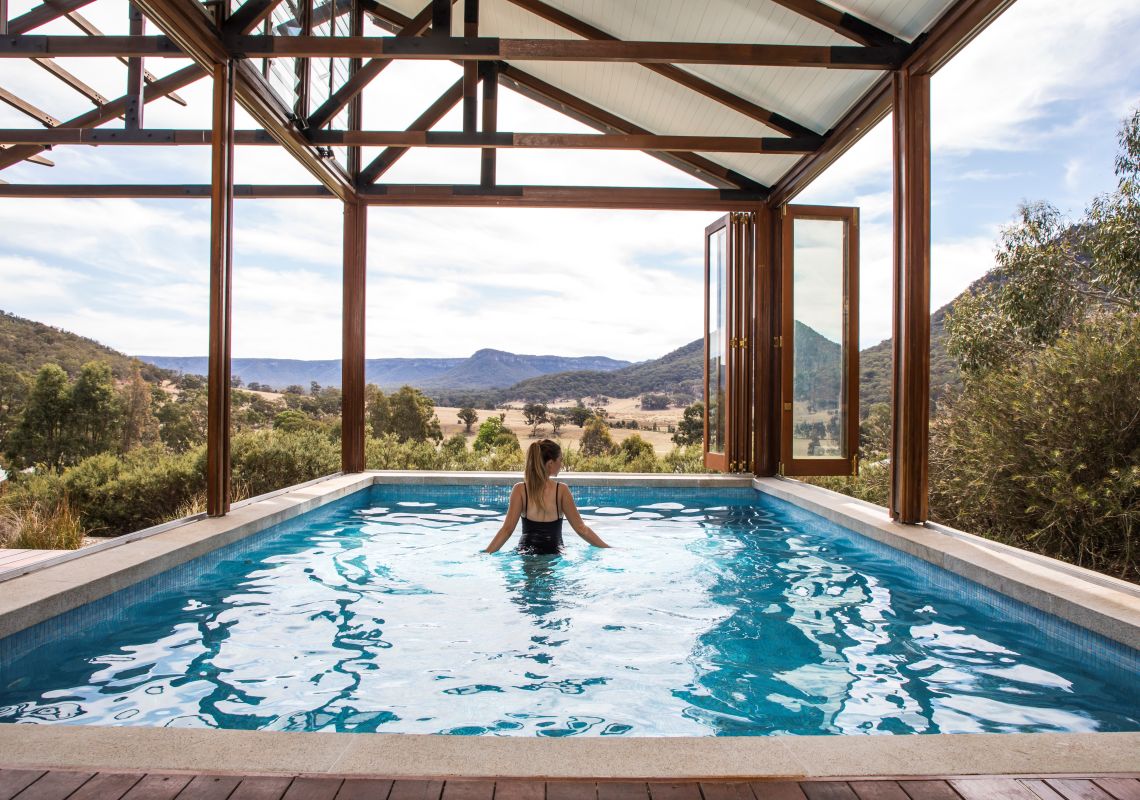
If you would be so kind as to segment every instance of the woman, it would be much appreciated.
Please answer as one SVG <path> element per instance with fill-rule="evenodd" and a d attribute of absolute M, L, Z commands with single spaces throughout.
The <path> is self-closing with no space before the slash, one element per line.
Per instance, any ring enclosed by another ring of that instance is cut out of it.
<path fill-rule="evenodd" d="M 518 521 L 522 518 L 522 537 L 518 550 L 523 553 L 554 554 L 561 552 L 563 511 L 576 533 L 593 546 L 605 548 L 609 546 L 584 523 L 576 507 L 569 488 L 555 480 L 563 465 L 561 448 L 556 442 L 546 439 L 531 444 L 527 452 L 524 481 L 513 486 L 504 523 L 484 552 L 491 553 L 497 552 L 513 533 Z"/>

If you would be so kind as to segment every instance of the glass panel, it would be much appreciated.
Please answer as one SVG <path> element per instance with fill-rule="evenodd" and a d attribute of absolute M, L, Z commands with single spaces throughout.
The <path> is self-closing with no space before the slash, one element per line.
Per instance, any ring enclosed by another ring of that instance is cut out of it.
<path fill-rule="evenodd" d="M 708 383 L 706 390 L 706 399 L 708 403 L 708 451 L 714 453 L 724 453 L 725 431 L 724 411 L 725 407 L 726 347 L 727 321 L 725 317 L 727 288 L 725 271 L 726 265 L 726 228 L 721 228 L 711 235 L 709 241 L 709 301 L 708 318 L 709 322 L 708 339 L 709 346 Z"/>
<path fill-rule="evenodd" d="M 793 302 L 794 336 L 792 445 L 794 459 L 846 458 L 846 410 L 844 401 L 846 381 L 846 353 L 844 347 L 845 314 L 844 303 L 846 222 L 842 220 L 798 219 L 793 222 Z"/>

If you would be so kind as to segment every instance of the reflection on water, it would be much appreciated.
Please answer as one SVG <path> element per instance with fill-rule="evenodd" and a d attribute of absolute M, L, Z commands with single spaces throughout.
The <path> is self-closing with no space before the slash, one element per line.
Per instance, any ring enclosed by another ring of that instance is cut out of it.
<path fill-rule="evenodd" d="M 988 610 L 932 590 L 912 568 L 860 549 L 854 542 L 794 524 L 778 504 L 745 505 L 742 498 L 692 493 L 651 503 L 608 494 L 594 505 L 582 491 L 583 514 L 617 548 L 599 551 L 571 538 L 563 556 L 478 553 L 501 523 L 505 502 L 436 497 L 422 490 L 396 502 L 374 494 L 369 504 L 289 525 L 250 547 L 220 553 L 192 585 L 171 589 L 0 667 L 0 721 L 16 722 L 545 736 L 624 735 L 888 734 L 991 731 L 1140 730 L 1140 700 L 1074 650 Z"/>

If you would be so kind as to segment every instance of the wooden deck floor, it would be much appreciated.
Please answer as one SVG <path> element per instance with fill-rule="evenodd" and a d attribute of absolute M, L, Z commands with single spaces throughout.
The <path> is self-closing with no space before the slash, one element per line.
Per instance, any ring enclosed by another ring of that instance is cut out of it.
<path fill-rule="evenodd" d="M 394 780 L 316 776 L 258 776 L 157 773 L 90 772 L 0 769 L 0 800 L 1140 800 L 1140 781 L 1135 777 L 988 777 L 778 781 L 675 783 L 586 781 Z"/>

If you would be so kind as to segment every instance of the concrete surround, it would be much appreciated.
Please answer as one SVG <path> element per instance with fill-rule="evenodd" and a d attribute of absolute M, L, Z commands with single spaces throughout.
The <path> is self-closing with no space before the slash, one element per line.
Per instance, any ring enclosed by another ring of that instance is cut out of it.
<path fill-rule="evenodd" d="M 855 737 L 822 736 L 541 740 L 536 738 L 291 733 L 80 726 L 0 725 L 0 766 L 148 770 L 198 770 L 301 774 L 383 775 L 388 777 L 681 778 L 910 776 L 925 775 L 1109 773 L 1140 772 L 1140 733 L 1062 734 L 993 734 Z M 724 476 L 618 475 L 569 474 L 563 477 L 572 485 L 752 487 L 1121 643 L 1140 650 L 1140 591 L 1133 585 L 947 529 L 893 524 L 884 509 L 795 481 Z M 223 518 L 202 519 L 142 536 L 5 581 L 0 596 L 0 639 L 376 483 L 443 484 L 506 484 L 519 480 L 514 473 L 373 472 L 338 476 L 245 503 Z"/>

